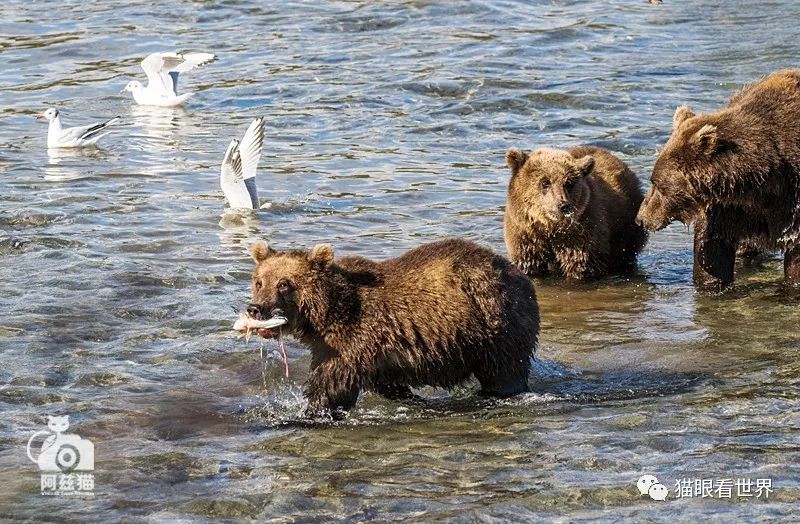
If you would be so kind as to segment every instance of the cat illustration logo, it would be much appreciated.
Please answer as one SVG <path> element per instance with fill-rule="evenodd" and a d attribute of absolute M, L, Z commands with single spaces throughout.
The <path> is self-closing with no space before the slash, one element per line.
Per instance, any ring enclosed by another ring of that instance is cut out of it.
<path fill-rule="evenodd" d="M 669 491 L 664 485 L 660 483 L 656 477 L 652 475 L 642 475 L 637 482 L 637 487 L 641 495 L 649 495 L 654 500 L 658 500 L 662 501 L 666 500 Z"/>
<path fill-rule="evenodd" d="M 68 474 L 74 471 L 85 472 L 94 470 L 94 446 L 92 442 L 77 435 L 64 433 L 69 427 L 69 416 L 48 416 L 48 431 L 38 431 L 32 435 L 28 442 L 27 453 L 30 460 L 37 464 L 41 472 L 60 472 Z M 40 447 L 38 457 L 34 458 L 32 451 L 34 440 L 43 435 L 47 435 Z"/>

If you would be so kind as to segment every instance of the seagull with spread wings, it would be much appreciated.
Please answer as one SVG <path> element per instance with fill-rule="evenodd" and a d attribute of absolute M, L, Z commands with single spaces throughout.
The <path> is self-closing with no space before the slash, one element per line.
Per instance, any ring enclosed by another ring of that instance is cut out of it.
<path fill-rule="evenodd" d="M 220 182 L 224 195 L 232 209 L 259 209 L 259 203 L 256 186 L 256 172 L 262 149 L 264 138 L 264 120 L 262 116 L 253 120 L 240 142 L 234 138 L 230 143 L 226 151 L 221 167 Z"/>
<path fill-rule="evenodd" d="M 178 94 L 178 78 L 180 73 L 189 71 L 214 59 L 215 55 L 210 53 L 190 53 L 182 54 L 166 52 L 157 52 L 149 55 L 140 63 L 148 78 L 148 84 L 145 88 L 139 81 L 130 81 L 123 90 L 131 92 L 137 104 L 142 105 L 169 107 L 180 105 L 195 93 L 188 93 Z"/>
<path fill-rule="evenodd" d="M 50 108 L 42 113 L 35 116 L 37 120 L 49 122 L 47 145 L 48 148 L 76 148 L 94 145 L 98 140 L 111 132 L 108 128 L 119 120 L 119 116 L 103 122 L 90 125 L 63 128 L 61 123 L 60 112 L 54 108 Z"/>

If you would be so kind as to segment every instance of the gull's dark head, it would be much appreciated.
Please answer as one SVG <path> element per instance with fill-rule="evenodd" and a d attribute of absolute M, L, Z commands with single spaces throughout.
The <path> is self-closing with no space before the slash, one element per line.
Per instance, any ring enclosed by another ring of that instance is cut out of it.
<path fill-rule="evenodd" d="M 35 118 L 40 121 L 47 121 L 49 122 L 54 120 L 59 117 L 59 111 L 54 108 L 49 108 L 42 113 L 35 115 Z"/>
<path fill-rule="evenodd" d="M 121 92 L 133 92 L 141 90 L 143 88 L 142 84 L 138 81 L 131 81 L 126 84 L 126 85 Z"/>

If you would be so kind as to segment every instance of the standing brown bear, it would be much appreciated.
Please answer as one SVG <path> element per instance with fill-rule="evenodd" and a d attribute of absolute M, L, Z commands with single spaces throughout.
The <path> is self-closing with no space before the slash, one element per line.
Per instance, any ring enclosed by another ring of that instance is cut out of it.
<path fill-rule="evenodd" d="M 657 159 L 653 170 L 651 187 L 636 219 L 650 230 L 660 230 L 673 220 L 695 225 L 694 250 L 694 282 L 699 287 L 714 290 L 722 290 L 733 281 L 737 246 L 741 243 L 766 249 L 784 248 L 784 265 L 786 280 L 793 284 L 800 284 L 800 214 L 798 197 L 800 188 L 800 70 L 784 70 L 772 74 L 735 95 L 726 107 L 716 112 L 696 115 L 688 107 L 679 107 L 674 115 L 672 134 Z"/>
<path fill-rule="evenodd" d="M 621 160 L 601 148 L 584 146 L 565 151 L 541 148 L 527 154 L 514 147 L 507 152 L 506 159 L 511 171 L 504 225 L 505 241 L 512 260 L 531 278 L 552 273 L 574 279 L 588 279 L 626 270 L 633 266 L 647 239 L 646 231 L 635 223 L 635 216 L 643 197 L 639 182 L 633 173 Z"/>
<path fill-rule="evenodd" d="M 335 415 L 354 406 L 361 390 L 370 390 L 391 398 L 412 397 L 410 387 L 428 385 L 449 388 L 474 375 L 487 395 L 506 396 L 527 391 L 530 360 L 535 351 L 539 327 L 538 307 L 533 283 L 509 261 L 469 241 L 449 239 L 416 247 L 399 257 L 380 262 L 353 256 L 335 259 L 330 245 L 318 245 L 310 251 L 276 252 L 262 241 L 253 246 L 252 255 L 257 265 L 253 273 L 252 300 L 247 313 L 258 320 L 277 315 L 286 317 L 288 331 L 312 350 L 311 369 L 305 391 L 309 404 L 308 415 L 315 416 L 328 411 Z M 261 336 L 274 337 L 274 331 L 260 330 Z"/>

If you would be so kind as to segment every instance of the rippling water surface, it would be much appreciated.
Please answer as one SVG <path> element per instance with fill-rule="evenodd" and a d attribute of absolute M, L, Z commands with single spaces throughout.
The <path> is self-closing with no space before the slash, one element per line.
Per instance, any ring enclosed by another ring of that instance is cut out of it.
<path fill-rule="evenodd" d="M 526 2 L 259 2 L 54 2 L 9 0 L 0 6 L 0 185 L 0 518 L 69 520 L 174 519 L 485 521 L 622 519 L 627 520 L 790 519 L 800 501 L 799 302 L 781 289 L 779 259 L 740 272 L 735 290 L 721 297 L 698 295 L 691 288 L 691 235 L 679 224 L 652 236 L 635 278 L 578 286 L 549 281 L 538 282 L 543 324 L 534 393 L 499 403 L 475 399 L 470 385 L 452 394 L 428 390 L 425 404 L 411 407 L 366 394 L 350 419 L 333 425 L 299 423 L 309 353 L 290 341 L 290 379 L 284 379 L 274 344 L 236 341 L 231 332 L 232 306 L 243 306 L 249 294 L 249 244 L 259 237 L 285 248 L 332 242 L 337 252 L 384 258 L 447 235 L 465 236 L 503 252 L 502 217 L 508 173 L 503 161 L 506 148 L 598 144 L 619 153 L 646 181 L 659 145 L 666 141 L 676 105 L 712 110 L 743 84 L 781 67 L 798 66 L 800 4 L 791 2 L 634 1 Z M 48 414 L 71 414 L 72 430 L 96 443 L 96 496 L 88 501 L 41 496 L 37 469 L 24 454 L 28 436 L 43 428 Z M 187 75 L 181 85 L 198 93 L 183 109 L 144 110 L 117 93 L 129 79 L 143 76 L 137 62 L 149 52 L 174 49 L 215 52 L 219 60 Z M 258 114 L 269 123 L 258 186 L 268 209 L 244 218 L 224 217 L 217 167 L 228 143 Z M 661 503 L 639 496 L 634 483 L 643 472 L 656 475 L 672 490 L 676 478 L 771 477 L 775 492 L 767 499 L 674 499 Z M 72 126 L 119 114 L 125 124 L 97 150 L 47 154 L 45 130 L 31 115 L 55 104 Z"/>

